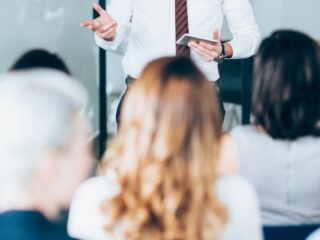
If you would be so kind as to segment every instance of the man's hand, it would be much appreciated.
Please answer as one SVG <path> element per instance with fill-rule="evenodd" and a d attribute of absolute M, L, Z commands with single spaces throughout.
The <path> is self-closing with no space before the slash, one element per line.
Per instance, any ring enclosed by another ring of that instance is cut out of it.
<path fill-rule="evenodd" d="M 99 36 L 107 41 L 112 41 L 115 39 L 116 35 L 117 22 L 113 20 L 107 12 L 98 4 L 93 4 L 93 6 L 94 10 L 98 12 L 99 16 L 98 18 L 84 21 L 80 25 L 81 27 L 85 27 L 92 30 L 93 31 Z"/>
<path fill-rule="evenodd" d="M 219 29 L 216 29 L 213 34 L 213 39 L 217 41 L 217 44 L 214 44 L 202 41 L 198 42 L 198 43 L 193 40 L 191 40 L 188 44 L 188 46 L 192 49 L 193 49 L 205 60 L 209 62 L 209 61 L 213 61 L 219 57 L 221 55 L 222 51 L 222 47 L 220 38 Z"/>

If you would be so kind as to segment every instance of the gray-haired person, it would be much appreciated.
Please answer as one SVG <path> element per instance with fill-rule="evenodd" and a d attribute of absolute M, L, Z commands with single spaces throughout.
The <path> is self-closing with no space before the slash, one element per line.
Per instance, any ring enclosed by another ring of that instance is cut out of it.
<path fill-rule="evenodd" d="M 4 240 L 8 239 L 13 240 L 27 239 L 33 240 L 70 239 L 66 232 L 66 229 L 54 223 L 60 210 L 69 206 L 69 202 L 76 188 L 91 173 L 92 161 L 89 140 L 90 126 L 84 110 L 87 99 L 87 93 L 79 82 L 62 73 L 46 70 L 30 70 L 4 75 L 0 81 L 0 228 L 0 239 Z"/>

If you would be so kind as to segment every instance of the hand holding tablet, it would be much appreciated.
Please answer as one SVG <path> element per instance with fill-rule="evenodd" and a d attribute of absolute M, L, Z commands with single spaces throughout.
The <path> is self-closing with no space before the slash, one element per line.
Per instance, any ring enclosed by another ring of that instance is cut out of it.
<path fill-rule="evenodd" d="M 212 39 L 195 36 L 190 34 L 186 34 L 181 37 L 176 43 L 177 44 L 188 46 L 204 60 L 210 62 L 212 61 L 221 62 L 227 57 L 232 56 L 232 50 L 231 45 L 230 47 L 228 43 L 223 43 L 220 38 L 220 33 L 219 29 L 215 29 L 213 33 L 213 35 Z"/>
<path fill-rule="evenodd" d="M 188 43 L 193 40 L 194 41 L 197 43 L 202 42 L 200 41 L 208 43 L 215 44 L 215 45 L 219 43 L 219 41 L 212 39 L 204 38 L 193 35 L 187 33 L 180 37 L 181 38 L 177 40 L 176 44 L 186 46 L 188 46 Z"/>

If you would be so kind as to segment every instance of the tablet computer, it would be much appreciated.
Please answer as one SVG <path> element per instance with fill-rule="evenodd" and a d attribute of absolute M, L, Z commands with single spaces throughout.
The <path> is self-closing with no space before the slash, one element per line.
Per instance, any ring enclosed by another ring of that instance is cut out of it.
<path fill-rule="evenodd" d="M 182 36 L 177 40 L 176 44 L 186 46 L 188 45 L 189 41 L 193 40 L 198 43 L 198 42 L 203 41 L 208 43 L 217 44 L 218 42 L 217 40 L 205 38 L 192 35 L 187 33 Z"/>

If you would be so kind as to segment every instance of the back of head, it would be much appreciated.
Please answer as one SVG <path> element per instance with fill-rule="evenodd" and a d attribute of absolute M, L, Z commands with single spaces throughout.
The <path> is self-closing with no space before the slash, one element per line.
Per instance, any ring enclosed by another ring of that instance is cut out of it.
<path fill-rule="evenodd" d="M 0 170 L 0 193 L 3 187 L 13 186 L 16 187 L 23 187 L 32 177 L 36 163 L 40 155 L 49 149 L 62 149 L 68 145 L 76 120 L 85 117 L 84 113 L 87 102 L 87 97 L 86 92 L 80 84 L 66 75 L 56 71 L 46 70 L 29 70 L 4 75 L 0 81 Z"/>
<path fill-rule="evenodd" d="M 106 204 L 105 212 L 111 220 L 108 228 L 112 228 L 121 220 L 126 220 L 125 233 L 129 239 L 144 239 L 144 235 L 149 232 L 153 232 L 153 239 L 201 239 L 205 230 L 210 230 L 208 235 L 212 238 L 217 234 L 225 219 L 224 211 L 215 195 L 216 160 L 215 155 L 220 135 L 220 118 L 215 96 L 206 79 L 189 58 L 162 58 L 152 62 L 146 66 L 141 76 L 130 89 L 124 105 L 119 133 L 107 152 L 105 158 L 117 171 L 122 192 L 114 199 Z M 205 215 L 212 217 L 205 219 Z"/>
<path fill-rule="evenodd" d="M 270 135 L 276 139 L 286 139 L 293 140 L 305 136 L 320 136 L 320 49 L 316 42 L 305 34 L 289 30 L 287 31 L 277 31 L 263 41 L 257 54 L 255 62 L 255 71 L 253 97 L 252 101 L 253 109 L 253 113 L 256 119 L 256 124 L 260 125 Z"/>
<path fill-rule="evenodd" d="M 46 68 L 61 71 L 69 75 L 70 75 L 70 72 L 68 68 L 64 62 L 58 55 L 51 53 L 46 50 L 40 49 L 34 49 L 25 53 L 20 57 L 17 60 L 12 66 L 10 69 L 10 71 L 24 70 L 36 68 Z"/>

